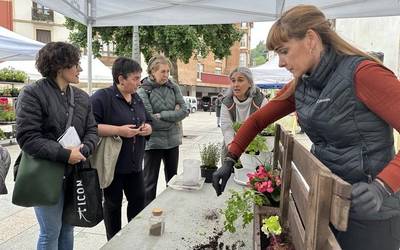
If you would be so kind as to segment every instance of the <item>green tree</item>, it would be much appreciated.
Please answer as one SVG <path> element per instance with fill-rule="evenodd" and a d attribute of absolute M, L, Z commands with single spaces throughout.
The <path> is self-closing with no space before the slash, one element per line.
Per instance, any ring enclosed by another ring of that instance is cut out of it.
<path fill-rule="evenodd" d="M 256 48 L 253 49 L 252 48 L 250 58 L 251 56 L 251 65 L 253 66 L 257 66 L 265 63 L 267 60 L 266 53 L 267 55 L 266 49 L 266 45 L 264 41 L 260 41 L 256 47 Z"/>
<path fill-rule="evenodd" d="M 178 68 L 177 64 L 178 60 L 188 63 L 190 58 L 195 54 L 207 55 L 210 51 L 214 53 L 216 59 L 221 59 L 226 56 L 230 55 L 230 48 L 235 42 L 240 40 L 242 34 L 233 24 L 225 24 L 221 25 L 192 25 L 178 26 L 174 25 L 166 26 L 143 26 L 139 27 L 140 43 L 140 48 L 147 62 L 153 55 L 159 53 L 163 54 L 170 59 L 172 65 L 171 74 L 176 82 L 179 82 L 178 75 Z M 95 27 L 93 30 L 93 54 L 98 58 L 100 55 L 99 51 L 101 44 L 115 44 L 115 53 L 120 56 L 131 56 L 132 46 L 132 27 Z M 69 37 L 72 43 L 76 44 L 81 47 L 85 48 L 87 35 L 86 26 L 67 17 L 65 25 L 68 29 L 72 30 Z"/>

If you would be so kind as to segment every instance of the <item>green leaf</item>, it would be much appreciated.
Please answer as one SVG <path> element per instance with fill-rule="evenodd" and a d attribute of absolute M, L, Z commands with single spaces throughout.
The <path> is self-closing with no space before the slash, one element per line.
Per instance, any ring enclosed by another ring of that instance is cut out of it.
<path fill-rule="evenodd" d="M 271 234 L 277 236 L 275 235 L 280 235 L 282 232 L 282 228 L 279 222 L 279 216 L 270 216 L 270 217 L 263 219 L 262 223 L 263 223 L 261 231 L 262 230 L 268 237 L 270 233 Z"/>

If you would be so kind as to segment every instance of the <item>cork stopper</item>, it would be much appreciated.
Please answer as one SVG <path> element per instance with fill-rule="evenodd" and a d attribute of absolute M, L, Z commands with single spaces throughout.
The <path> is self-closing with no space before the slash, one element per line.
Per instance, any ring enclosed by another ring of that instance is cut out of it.
<path fill-rule="evenodd" d="M 152 214 L 155 216 L 159 216 L 162 215 L 163 211 L 161 208 L 155 208 L 152 210 Z"/>

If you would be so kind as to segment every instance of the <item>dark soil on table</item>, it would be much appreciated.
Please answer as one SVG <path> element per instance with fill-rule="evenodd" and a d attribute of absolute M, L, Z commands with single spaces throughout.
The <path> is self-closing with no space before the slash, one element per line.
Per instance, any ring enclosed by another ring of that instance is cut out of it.
<path fill-rule="evenodd" d="M 219 213 L 217 209 L 210 209 L 206 211 L 205 216 L 204 216 L 206 220 L 217 220 L 219 217 Z"/>
<path fill-rule="evenodd" d="M 195 250 L 237 250 L 245 246 L 244 242 L 240 240 L 237 241 L 231 245 L 227 245 L 223 242 L 219 242 L 220 239 L 223 234 L 223 231 L 216 228 L 214 228 L 213 233 L 213 235 L 208 237 L 208 242 L 194 246 L 192 249 Z"/>

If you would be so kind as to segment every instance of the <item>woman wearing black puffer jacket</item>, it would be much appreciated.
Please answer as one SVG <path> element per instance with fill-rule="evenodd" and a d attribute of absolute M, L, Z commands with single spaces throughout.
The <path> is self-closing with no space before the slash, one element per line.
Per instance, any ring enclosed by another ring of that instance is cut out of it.
<path fill-rule="evenodd" d="M 93 152 L 98 141 L 96 122 L 92 113 L 88 95 L 84 91 L 70 85 L 70 83 L 79 83 L 79 74 L 82 70 L 79 64 L 80 54 L 79 49 L 70 44 L 62 42 L 52 42 L 43 47 L 39 52 L 36 62 L 36 67 L 44 78 L 23 88 L 18 98 L 16 114 L 16 135 L 17 141 L 22 150 L 33 157 L 45 159 L 56 162 L 65 163 L 67 174 L 74 165 L 84 160 Z M 40 233 L 36 249 L 62 249 L 67 250 L 73 248 L 73 226 L 63 223 L 62 219 L 64 196 L 62 191 L 58 204 L 51 206 L 43 206 L 34 208 L 40 228 Z M 75 127 L 82 144 L 71 148 L 64 148 L 57 140 L 64 132 L 67 124 L 71 89 L 73 87 L 74 101 L 74 108 L 71 126 Z"/>

